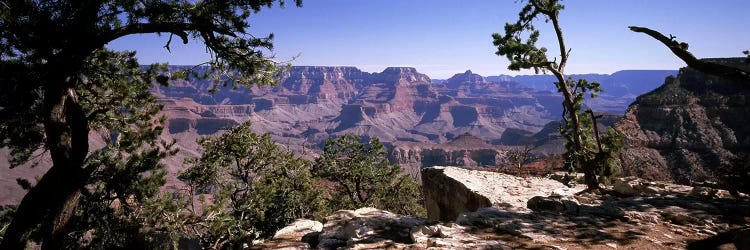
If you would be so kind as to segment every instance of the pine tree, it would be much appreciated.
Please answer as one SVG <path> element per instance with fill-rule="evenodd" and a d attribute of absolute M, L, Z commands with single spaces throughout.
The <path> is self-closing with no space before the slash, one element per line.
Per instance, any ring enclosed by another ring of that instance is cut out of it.
<path fill-rule="evenodd" d="M 0 249 L 23 249 L 35 228 L 39 228 L 43 249 L 62 249 L 65 237 L 71 233 L 74 215 L 79 211 L 79 201 L 90 202 L 81 193 L 94 179 L 101 179 L 95 175 L 104 166 L 90 164 L 99 150 L 89 147 L 90 131 L 106 131 L 128 137 L 127 127 L 146 122 L 150 119 L 116 121 L 109 118 L 139 113 L 141 108 L 151 112 L 153 105 L 141 101 L 148 94 L 147 87 L 153 80 L 166 84 L 168 77 L 154 75 L 155 70 L 141 70 L 132 52 L 124 53 L 105 51 L 104 45 L 126 35 L 154 33 L 167 34 L 165 47 L 168 51 L 173 36 L 186 43 L 192 38 L 205 44 L 213 59 L 207 63 L 219 85 L 233 84 L 272 83 L 278 64 L 263 53 L 272 48 L 271 37 L 256 37 L 249 34 L 248 17 L 266 7 L 272 7 L 276 0 L 224 1 L 117 1 L 1 0 L 0 5 L 0 90 L 0 147 L 10 147 L 12 156 L 11 162 L 14 167 L 27 161 L 38 148 L 49 152 L 53 166 L 28 192 L 19 205 L 0 245 Z M 117 82 L 117 87 L 103 88 L 106 82 Z"/>
<path fill-rule="evenodd" d="M 315 175 L 332 182 L 334 186 L 329 195 L 327 207 L 332 210 L 347 209 L 355 209 L 363 207 L 374 207 L 405 215 L 421 215 L 425 212 L 419 202 L 420 192 L 418 185 L 407 175 L 403 171 L 399 165 L 390 165 L 387 158 L 387 153 L 377 138 L 373 138 L 367 143 L 360 143 L 361 138 L 351 134 L 347 134 L 338 138 L 326 140 L 323 154 L 315 162 L 313 170 Z"/>
<path fill-rule="evenodd" d="M 277 230 L 300 218 L 313 218 L 322 208 L 322 191 L 317 187 L 310 171 L 311 165 L 309 161 L 296 156 L 292 152 L 280 149 L 271 139 L 270 134 L 258 135 L 251 130 L 250 123 L 246 122 L 216 137 L 203 137 L 198 142 L 205 150 L 202 157 L 188 161 L 194 166 L 180 175 L 180 179 L 189 184 L 196 193 L 209 194 L 214 202 L 205 204 L 202 212 L 191 211 L 196 222 L 187 233 L 199 232 L 197 236 L 206 248 L 238 248 L 254 239 L 272 236 Z"/>
<path fill-rule="evenodd" d="M 595 124 L 596 116 L 589 110 L 583 110 L 583 102 L 587 94 L 593 99 L 601 90 L 599 82 L 589 82 L 585 79 L 577 79 L 567 78 L 564 72 L 571 52 L 566 46 L 561 26 L 559 22 L 559 13 L 565 7 L 556 0 L 530 0 L 524 6 L 519 14 L 519 20 L 514 23 L 505 23 L 505 34 L 496 33 L 492 35 L 494 44 L 498 49 L 495 53 L 500 56 L 506 56 L 510 63 L 508 70 L 534 69 L 536 73 L 552 73 L 558 81 L 554 83 L 563 98 L 563 122 L 559 132 L 566 138 L 565 164 L 569 169 L 581 171 L 585 174 L 585 182 L 587 186 L 587 191 L 599 189 L 599 185 L 596 175 L 601 174 L 607 175 L 612 173 L 612 158 L 619 150 L 619 137 L 614 131 L 607 135 L 605 140 L 600 140 Z M 551 22 L 556 35 L 559 52 L 559 58 L 548 59 L 547 48 L 535 45 L 541 35 L 534 25 L 537 18 L 544 18 L 545 23 Z"/>

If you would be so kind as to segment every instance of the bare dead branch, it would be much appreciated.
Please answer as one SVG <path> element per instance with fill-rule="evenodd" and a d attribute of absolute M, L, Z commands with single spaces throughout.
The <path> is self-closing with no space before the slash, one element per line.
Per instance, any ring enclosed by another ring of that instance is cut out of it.
<path fill-rule="evenodd" d="M 671 35 L 668 37 L 657 31 L 645 27 L 629 26 L 629 29 L 634 32 L 643 33 L 657 40 L 669 48 L 675 55 L 686 63 L 690 67 L 701 72 L 723 78 L 740 82 L 750 87 L 750 72 L 746 71 L 742 69 L 721 64 L 701 60 L 694 56 L 688 49 L 687 43 L 682 42 L 682 43 L 675 40 L 675 36 Z"/>

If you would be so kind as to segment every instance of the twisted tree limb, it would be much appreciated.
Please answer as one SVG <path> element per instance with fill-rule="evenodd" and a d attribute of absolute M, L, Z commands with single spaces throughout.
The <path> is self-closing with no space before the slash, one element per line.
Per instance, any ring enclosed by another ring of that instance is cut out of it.
<path fill-rule="evenodd" d="M 682 60 L 690 67 L 704 73 L 740 82 L 750 87 L 750 72 L 742 69 L 697 59 L 693 54 L 689 52 L 687 43 L 676 41 L 674 36 L 668 37 L 657 31 L 645 27 L 629 26 L 629 29 L 632 31 L 646 34 L 659 41 L 669 48 L 674 54 Z"/>

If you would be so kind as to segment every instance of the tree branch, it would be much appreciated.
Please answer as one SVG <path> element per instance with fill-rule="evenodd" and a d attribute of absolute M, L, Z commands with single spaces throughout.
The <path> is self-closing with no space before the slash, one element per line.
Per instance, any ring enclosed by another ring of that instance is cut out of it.
<path fill-rule="evenodd" d="M 110 110 L 106 108 L 101 108 L 103 109 L 99 109 L 89 112 L 86 116 L 88 120 L 91 120 L 97 116 L 97 115 L 105 113 Z"/>
<path fill-rule="evenodd" d="M 564 42 L 561 28 L 559 24 L 558 17 L 558 12 L 554 6 L 546 6 L 550 8 L 550 9 L 543 8 L 536 0 L 532 0 L 531 3 L 539 12 L 549 17 L 552 22 L 556 35 L 558 42 L 560 53 L 561 59 L 560 63 L 558 67 L 558 71 L 563 72 L 567 61 L 570 50 L 566 51 L 566 47 Z"/>
<path fill-rule="evenodd" d="M 629 29 L 634 32 L 643 33 L 650 36 L 662 43 L 672 51 L 675 55 L 686 63 L 690 67 L 698 71 L 723 78 L 740 82 L 750 87 L 750 72 L 738 68 L 716 63 L 704 61 L 697 58 L 687 50 L 687 44 L 674 40 L 674 36 L 668 37 L 665 36 L 659 32 L 648 28 L 635 26 L 629 26 Z"/>
<path fill-rule="evenodd" d="M 188 44 L 188 35 L 186 31 L 198 30 L 200 27 L 193 23 L 172 22 L 174 23 L 139 23 L 127 25 L 110 31 L 101 35 L 98 44 L 104 45 L 109 42 L 124 36 L 134 34 L 161 33 L 170 33 L 179 36 L 182 40 L 184 44 Z"/>
<path fill-rule="evenodd" d="M 565 68 L 568 58 L 568 54 L 571 52 L 568 50 L 566 51 L 565 43 L 564 43 L 562 31 L 557 17 L 557 13 L 553 13 L 556 15 L 549 17 L 552 21 L 555 30 L 560 52 L 561 58 L 560 65 L 559 63 L 558 70 L 562 72 L 563 72 Z"/>

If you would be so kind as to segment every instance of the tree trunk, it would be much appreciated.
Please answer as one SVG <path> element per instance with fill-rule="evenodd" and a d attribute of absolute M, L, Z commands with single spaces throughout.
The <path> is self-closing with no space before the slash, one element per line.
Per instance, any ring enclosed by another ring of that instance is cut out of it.
<path fill-rule="evenodd" d="M 30 234 L 37 225 L 41 224 L 42 245 L 43 249 L 61 249 L 63 241 L 67 231 L 70 220 L 73 216 L 80 197 L 80 190 L 84 187 L 88 177 L 87 171 L 83 170 L 83 163 L 88 152 L 88 128 L 87 119 L 77 99 L 75 91 L 66 83 L 53 86 L 46 90 L 44 98 L 46 146 L 49 150 L 54 165 L 31 190 L 24 197 L 19 205 L 16 213 L 4 236 L 0 249 L 25 249 Z"/>
<path fill-rule="evenodd" d="M 580 118 L 578 112 L 574 106 L 573 95 L 565 80 L 565 76 L 559 71 L 553 71 L 559 82 L 561 83 L 560 90 L 563 94 L 564 98 L 564 107 L 567 111 L 568 116 L 570 117 L 570 121 L 573 125 L 573 142 L 579 150 L 584 148 L 584 142 L 581 136 L 581 129 Z M 591 162 L 584 159 L 582 163 L 579 161 L 579 168 L 583 170 L 585 182 L 587 186 L 587 190 L 599 189 L 599 184 L 595 174 L 595 170 Z"/>
<path fill-rule="evenodd" d="M 585 183 L 587 186 L 587 190 L 594 190 L 599 189 L 599 185 L 598 181 L 596 177 L 595 170 L 591 165 L 592 164 L 588 163 L 584 167 L 584 179 Z"/>

